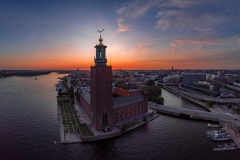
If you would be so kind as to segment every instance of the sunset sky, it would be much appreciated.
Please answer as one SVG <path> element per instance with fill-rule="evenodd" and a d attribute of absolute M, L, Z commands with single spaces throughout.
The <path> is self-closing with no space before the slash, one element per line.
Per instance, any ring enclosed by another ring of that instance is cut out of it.
<path fill-rule="evenodd" d="M 85 69 L 89 69 L 95 55 L 95 50 L 94 46 L 99 43 L 99 34 L 96 30 L 105 29 L 102 33 L 103 44 L 107 46 L 107 54 L 108 64 L 110 61 L 114 69 L 170 69 L 172 66 L 177 69 L 240 69 L 240 0 L 134 0 L 130 1 L 121 0 L 117 1 L 111 0 L 63 0 L 1 0 L 0 5 L 0 69 Z"/>

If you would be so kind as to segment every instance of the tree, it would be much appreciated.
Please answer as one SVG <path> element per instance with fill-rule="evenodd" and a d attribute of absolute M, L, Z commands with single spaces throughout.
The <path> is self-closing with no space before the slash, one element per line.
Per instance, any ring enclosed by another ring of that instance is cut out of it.
<path fill-rule="evenodd" d="M 120 81 L 116 83 L 115 86 L 116 87 L 129 90 L 129 86 L 127 84 L 126 85 L 124 81 Z"/>
<path fill-rule="evenodd" d="M 62 89 L 60 88 L 58 92 L 58 96 L 61 97 L 62 97 Z"/>
<path fill-rule="evenodd" d="M 74 89 L 72 85 L 71 85 L 68 91 L 70 99 L 71 99 L 71 103 L 73 104 L 74 100 Z"/>
<path fill-rule="evenodd" d="M 164 104 L 164 98 L 160 96 L 159 98 L 158 96 L 156 103 L 162 105 Z"/>
<path fill-rule="evenodd" d="M 207 101 L 206 104 L 208 107 L 212 107 L 213 106 L 213 102 L 211 101 Z"/>
<path fill-rule="evenodd" d="M 232 108 L 232 104 L 228 104 L 227 106 L 229 109 Z"/>
<path fill-rule="evenodd" d="M 157 86 L 158 85 L 155 85 L 151 86 L 144 86 L 141 88 L 139 90 L 140 93 L 145 94 L 144 92 L 147 90 L 148 92 L 148 100 L 153 102 L 157 102 L 155 103 L 163 105 L 164 103 L 164 98 L 160 96 L 161 94 L 161 87 Z"/>
<path fill-rule="evenodd" d="M 238 115 L 240 112 L 240 108 L 237 108 L 236 110 Z"/>
<path fill-rule="evenodd" d="M 155 96 L 159 96 L 157 95 L 161 94 L 161 87 L 156 85 L 152 85 L 150 88 L 150 91 L 149 91 L 151 95 Z"/>
<path fill-rule="evenodd" d="M 113 80 L 114 79 L 119 78 L 119 75 L 112 75 Z"/>
<path fill-rule="evenodd" d="M 156 83 L 155 82 L 154 80 L 150 80 L 147 82 L 147 86 L 152 86 Z"/>

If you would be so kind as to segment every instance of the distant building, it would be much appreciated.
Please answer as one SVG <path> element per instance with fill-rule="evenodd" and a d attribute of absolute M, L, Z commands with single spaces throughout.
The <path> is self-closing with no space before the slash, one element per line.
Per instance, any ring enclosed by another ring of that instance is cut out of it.
<path fill-rule="evenodd" d="M 204 73 L 183 73 L 183 82 L 184 86 L 194 86 L 194 82 L 205 81 L 206 79 L 206 74 Z"/>
<path fill-rule="evenodd" d="M 163 78 L 163 82 L 166 83 L 179 83 L 180 81 L 180 79 L 181 75 L 179 74 L 175 74 L 173 75 L 169 75 Z"/>

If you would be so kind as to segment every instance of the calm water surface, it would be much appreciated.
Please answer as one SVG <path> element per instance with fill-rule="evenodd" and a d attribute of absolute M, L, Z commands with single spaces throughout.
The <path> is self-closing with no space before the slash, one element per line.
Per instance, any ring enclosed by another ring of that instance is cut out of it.
<path fill-rule="evenodd" d="M 185 119 L 165 115 L 161 115 L 156 119 L 144 126 L 135 130 L 125 134 L 120 137 L 88 143 L 68 144 L 54 144 L 54 140 L 59 141 L 59 132 L 57 116 L 56 92 L 54 86 L 62 75 L 53 73 L 48 75 L 37 76 L 37 80 L 34 80 L 35 77 L 18 77 L 0 78 L 0 159 L 91 159 L 133 159 L 143 160 L 147 159 L 156 160 L 168 159 L 173 160 L 179 159 L 208 160 L 223 159 L 240 160 L 240 150 L 220 152 L 215 152 L 211 149 L 221 143 L 215 142 L 205 136 L 205 132 L 208 130 L 206 126 L 209 122 Z M 163 90 L 163 95 L 166 105 L 172 105 L 178 107 L 188 108 L 200 110 L 205 110 L 165 90 Z"/>

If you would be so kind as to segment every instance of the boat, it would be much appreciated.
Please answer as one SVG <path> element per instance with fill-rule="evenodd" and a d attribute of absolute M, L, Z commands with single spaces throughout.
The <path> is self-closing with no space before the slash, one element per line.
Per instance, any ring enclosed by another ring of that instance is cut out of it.
<path fill-rule="evenodd" d="M 224 144 L 219 144 L 218 147 L 221 148 L 225 146 L 228 147 L 237 147 L 236 143 L 228 143 Z"/>
<path fill-rule="evenodd" d="M 216 125 L 208 123 L 207 127 L 211 128 L 210 127 L 216 128 L 215 127 L 217 128 L 222 126 L 220 125 L 214 124 Z"/>
<path fill-rule="evenodd" d="M 37 78 L 34 79 L 37 80 Z"/>
<path fill-rule="evenodd" d="M 220 135 L 224 135 L 228 133 L 223 129 L 219 129 L 221 130 L 210 130 L 205 133 L 209 136 Z"/>
<path fill-rule="evenodd" d="M 59 83 L 55 85 L 56 87 L 56 91 L 59 91 L 60 87 L 61 89 L 61 84 Z"/>
<path fill-rule="evenodd" d="M 229 147 L 237 147 L 237 144 L 235 143 L 226 143 L 225 145 Z"/>
<path fill-rule="evenodd" d="M 230 138 L 232 137 L 228 134 L 226 135 L 218 136 L 214 136 L 213 135 L 212 140 L 217 141 L 224 141 L 232 139 Z"/>
<path fill-rule="evenodd" d="M 226 144 L 220 144 L 219 143 L 218 148 L 223 148 Z"/>

